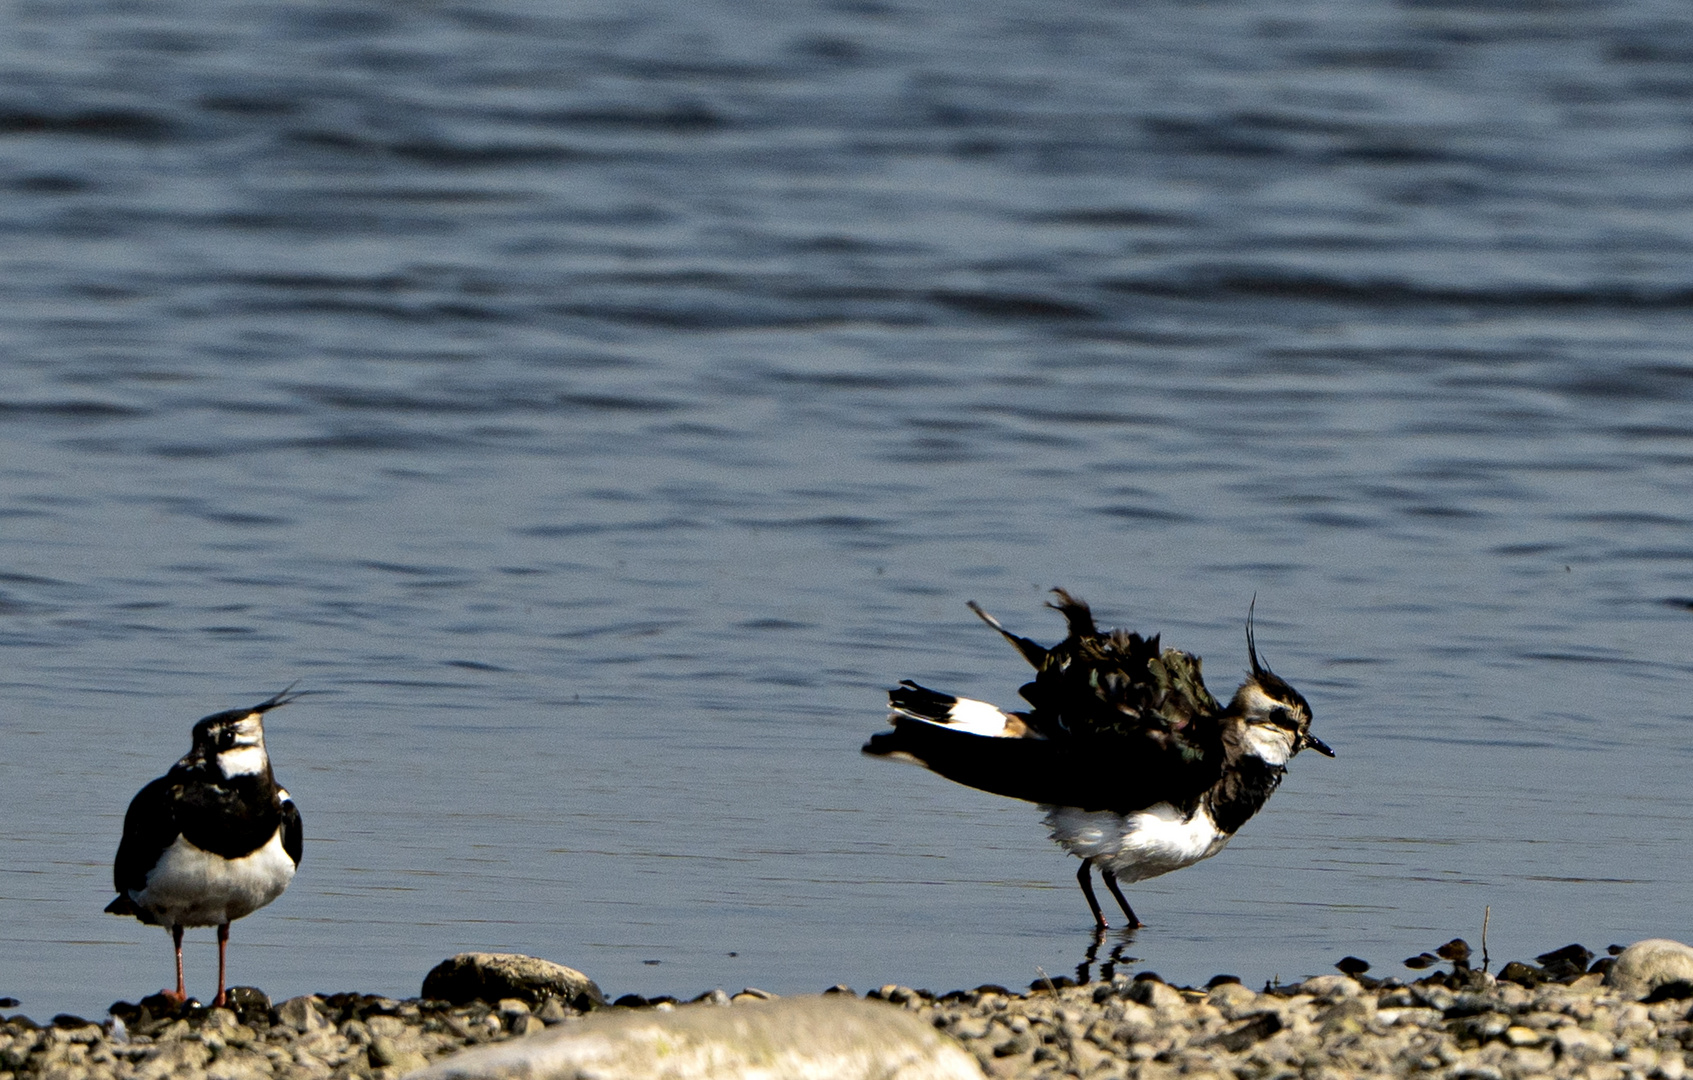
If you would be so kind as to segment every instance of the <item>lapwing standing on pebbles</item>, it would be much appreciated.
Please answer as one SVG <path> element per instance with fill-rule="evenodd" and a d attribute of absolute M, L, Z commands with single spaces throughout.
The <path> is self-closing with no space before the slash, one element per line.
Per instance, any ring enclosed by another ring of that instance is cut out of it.
<path fill-rule="evenodd" d="M 213 714 L 194 725 L 192 749 L 164 776 L 146 785 L 130 803 L 113 870 L 117 897 L 104 910 L 168 928 L 173 938 L 176 964 L 176 990 L 160 992 L 179 1003 L 186 1001 L 181 945 L 185 926 L 216 926 L 219 951 L 217 1007 L 225 1003 L 226 957 L 230 923 L 272 902 L 286 889 L 302 857 L 302 819 L 288 793 L 277 784 L 264 744 L 263 714 L 297 699 L 290 688 L 255 706 Z"/>
<path fill-rule="evenodd" d="M 863 748 L 867 754 L 907 758 L 961 784 L 1042 805 L 1052 838 L 1082 861 L 1077 878 L 1100 931 L 1108 927 L 1092 888 L 1091 870 L 1095 865 L 1132 928 L 1142 926 L 1117 883 L 1139 881 L 1191 865 L 1220 851 L 1276 790 L 1292 757 L 1307 747 L 1332 758 L 1333 751 L 1310 732 L 1311 709 L 1300 693 L 1262 664 L 1256 652 L 1250 608 L 1246 627 L 1250 672 L 1225 708 L 1205 689 L 1199 658 L 1124 630 L 1099 631 L 1086 603 L 1057 588 L 1055 607 L 1068 621 L 1068 637 L 1049 648 L 1015 635 L 972 602 L 970 609 L 1008 640 L 1037 671 L 1020 692 L 1033 708 L 1009 713 L 983 701 L 954 697 L 905 680 L 890 695 L 892 731 L 875 734 Z"/>

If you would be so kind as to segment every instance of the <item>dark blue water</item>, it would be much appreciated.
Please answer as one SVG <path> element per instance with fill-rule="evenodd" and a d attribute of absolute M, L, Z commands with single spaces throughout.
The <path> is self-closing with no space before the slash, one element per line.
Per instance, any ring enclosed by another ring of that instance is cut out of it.
<path fill-rule="evenodd" d="M 1693 661 L 1693 15 L 1671 3 L 820 3 L 14 3 L 0 17 L 0 990 L 38 1018 L 138 997 L 169 981 L 166 935 L 101 913 L 126 802 L 186 749 L 192 720 L 299 684 L 313 695 L 271 717 L 271 752 L 308 825 L 305 865 L 284 898 L 234 927 L 232 977 L 280 996 L 344 988 L 411 996 L 435 961 L 466 948 L 531 952 L 584 969 L 613 994 L 906 983 L 939 990 L 1070 972 L 1088 947 L 1086 908 L 1035 810 L 857 753 L 900 677 L 1010 704 L 1023 664 L 963 607 L 972 598 L 1029 636 L 1058 636 L 1043 590 L 1063 583 L 1118 622 L 1203 654 L 1220 695 L 1245 665 L 1243 618 L 1254 594 L 1264 656 L 1309 698 L 1337 760 L 1300 757 L 1281 792 L 1218 859 L 1130 890 L 1148 926 L 1121 950 L 1172 980 L 1300 978 L 1352 952 L 1400 974 L 1399 959 L 1490 922 L 1493 956 L 1689 933 Z M 214 953 L 209 930 L 190 935 L 190 990 L 209 993 Z"/>

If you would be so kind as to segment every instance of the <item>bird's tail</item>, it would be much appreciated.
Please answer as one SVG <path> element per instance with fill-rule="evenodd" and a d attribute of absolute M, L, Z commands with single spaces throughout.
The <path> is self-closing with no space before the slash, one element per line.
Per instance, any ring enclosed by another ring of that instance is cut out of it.
<path fill-rule="evenodd" d="M 955 732 L 977 736 L 1021 738 L 1029 734 L 1020 714 L 1006 712 L 985 701 L 959 697 L 935 691 L 905 679 L 898 687 L 889 693 L 891 719 L 898 727 L 908 720 L 941 727 Z M 868 752 L 878 752 L 867 746 Z M 896 733 L 885 733 L 884 738 Z"/>

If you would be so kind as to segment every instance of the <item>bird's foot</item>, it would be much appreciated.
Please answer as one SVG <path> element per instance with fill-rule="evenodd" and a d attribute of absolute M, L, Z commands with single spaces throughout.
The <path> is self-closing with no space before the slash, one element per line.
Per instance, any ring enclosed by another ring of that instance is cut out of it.
<path fill-rule="evenodd" d="M 139 1003 L 140 1007 L 151 1011 L 154 1016 L 179 1016 L 199 1003 L 184 993 L 165 989 L 142 998 Z"/>

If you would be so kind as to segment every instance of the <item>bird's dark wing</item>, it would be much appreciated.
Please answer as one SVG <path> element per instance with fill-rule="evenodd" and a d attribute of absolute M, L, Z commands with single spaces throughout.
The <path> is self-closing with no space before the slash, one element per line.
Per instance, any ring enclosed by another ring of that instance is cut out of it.
<path fill-rule="evenodd" d="M 166 849 L 174 842 L 179 834 L 176 811 L 181 789 L 169 775 L 150 782 L 133 799 L 126 814 L 123 834 L 114 863 L 114 886 L 120 898 L 113 905 L 120 907 L 126 904 L 129 891 L 145 889 L 148 874 Z M 134 910 L 122 910 L 119 914 L 135 914 Z"/>
<path fill-rule="evenodd" d="M 869 755 L 906 757 L 953 781 L 985 791 L 1036 803 L 1129 813 L 1166 800 L 1182 806 L 1215 783 L 1221 767 L 1221 755 L 1195 755 L 1136 733 L 1103 732 L 1065 739 L 993 737 L 897 715 L 892 730 L 874 735 L 862 749 Z"/>
<path fill-rule="evenodd" d="M 1047 649 L 1034 679 L 1019 690 L 1034 708 L 1029 717 L 1030 726 L 1048 738 L 1058 740 L 1117 735 L 1133 742 L 1136 737 L 1190 756 L 1209 757 L 1221 752 L 1215 722 L 1222 709 L 1204 685 L 1199 658 L 1185 652 L 1161 649 L 1159 638 L 1118 630 L 1099 632 L 1085 603 L 1057 589 L 1058 602 L 1052 605 L 1066 616 L 1070 632 L 1064 640 Z"/>
<path fill-rule="evenodd" d="M 1100 632 L 1086 603 L 1058 588 L 1053 606 L 1065 616 L 1069 632 L 1064 640 L 1048 648 L 1011 633 L 973 603 L 970 608 L 1007 639 L 1036 669 L 1035 678 L 1020 689 L 1033 710 L 1019 714 L 998 734 L 967 730 L 972 725 L 953 715 L 951 704 L 959 700 L 909 683 L 891 695 L 894 730 L 874 736 L 863 749 L 869 754 L 906 756 L 959 783 L 1031 802 L 1131 812 L 1166 800 L 1183 806 L 1220 778 L 1225 757 L 1219 721 L 1222 709 L 1205 687 L 1198 657 L 1160 647 L 1160 639 L 1123 631 Z"/>
<path fill-rule="evenodd" d="M 282 821 L 283 849 L 297 867 L 301 863 L 303 851 L 303 821 L 292 799 L 285 799 L 281 806 Z"/>
<path fill-rule="evenodd" d="M 1038 670 L 1046 660 L 1047 650 L 1032 640 L 1015 635 L 1008 630 L 993 616 L 980 607 L 975 601 L 968 601 L 967 606 L 980 618 L 999 633 L 1020 652 L 1030 664 Z"/>

